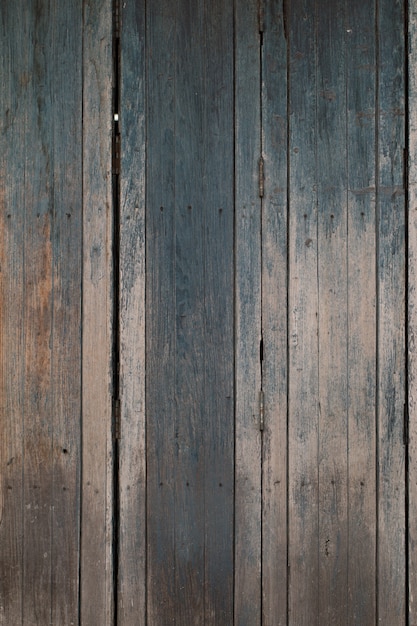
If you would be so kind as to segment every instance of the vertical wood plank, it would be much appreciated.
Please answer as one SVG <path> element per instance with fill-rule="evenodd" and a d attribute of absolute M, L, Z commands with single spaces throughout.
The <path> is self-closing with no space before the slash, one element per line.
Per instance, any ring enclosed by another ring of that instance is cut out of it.
<path fill-rule="evenodd" d="M 83 391 L 82 458 L 82 518 L 81 541 L 81 623 L 111 625 L 113 618 L 112 526 L 113 472 L 112 415 L 112 228 L 111 139 L 112 123 L 111 115 L 112 81 L 112 7 L 109 1 L 103 3 L 98 0 L 84 0 L 83 109 L 83 321 L 82 347 L 83 353 L 82 378 Z"/>
<path fill-rule="evenodd" d="M 416 352 L 417 320 L 417 5 L 416 1 L 412 0 L 408 6 L 408 104 L 408 121 L 409 125 L 408 144 L 408 290 L 408 402 L 409 422 L 408 477 L 408 493 L 409 503 L 407 525 L 408 523 L 408 571 L 409 575 L 408 588 L 409 604 L 407 608 L 410 625 L 417 623 L 417 473 L 417 356 Z"/>
<path fill-rule="evenodd" d="M 176 522 L 174 505 L 175 487 L 175 472 L 172 453 L 167 452 L 165 441 L 175 442 L 175 389 L 174 385 L 175 363 L 174 319 L 175 311 L 174 265 L 173 260 L 175 248 L 174 213 L 175 203 L 175 154 L 174 149 L 176 76 L 175 78 L 177 2 L 164 1 L 147 5 L 147 45 L 146 58 L 148 75 L 147 128 L 146 240 L 146 307 L 149 312 L 146 316 L 146 400 L 147 422 L 147 534 L 148 540 L 147 563 L 147 623 L 159 623 L 162 615 L 167 624 L 175 621 L 175 546 L 174 531 Z"/>
<path fill-rule="evenodd" d="M 379 113 L 378 126 L 378 169 L 377 192 L 378 230 L 377 252 L 378 256 L 378 381 L 377 385 L 378 423 L 378 614 L 379 623 L 393 626 L 404 623 L 406 578 L 405 535 L 405 465 L 404 443 L 405 331 L 405 241 L 404 154 L 404 58 L 404 3 L 400 0 L 379 0 L 378 9 L 378 67 L 379 71 L 378 90 Z"/>
<path fill-rule="evenodd" d="M 261 434 L 259 428 L 259 394 L 261 387 L 260 351 L 261 329 L 261 202 L 259 196 L 258 177 L 261 148 L 260 133 L 261 102 L 260 83 L 260 40 L 256 2 L 235 2 L 235 183 L 236 187 L 235 206 L 235 287 L 236 309 L 235 315 L 236 333 L 235 361 L 236 367 L 235 508 L 235 623 L 244 626 L 255 626 L 261 623 L 261 538 L 262 534 L 261 511 Z"/>
<path fill-rule="evenodd" d="M 376 382 L 376 281 L 375 264 L 376 242 L 375 203 L 375 121 L 376 71 L 375 2 L 349 2 L 346 23 L 346 44 L 348 187 L 348 359 L 347 367 L 348 387 L 348 538 L 349 551 L 348 572 L 348 602 L 347 623 L 359 625 L 376 623 L 376 471 L 375 404 Z"/>
<path fill-rule="evenodd" d="M 0 299 L 0 365 L 1 371 L 0 386 L 1 401 L 0 408 L 0 472 L 0 624 L 22 623 L 23 556 L 23 434 L 24 340 L 23 331 L 24 309 L 24 256 L 23 249 L 25 202 L 24 171 L 28 98 L 28 48 L 21 43 L 27 41 L 26 14 L 21 3 L 1 5 L 1 54 L 3 85 L 0 95 L 2 109 L 0 163 Z"/>
<path fill-rule="evenodd" d="M 82 269 L 82 143 L 82 1 L 54 3 L 50 8 L 49 19 L 54 24 L 52 52 L 49 60 L 53 73 L 53 92 L 54 104 L 49 122 L 53 127 L 54 187 L 54 232 L 52 242 L 53 266 L 53 344 L 52 367 L 53 400 L 52 413 L 53 417 L 52 556 L 52 609 L 51 622 L 55 624 L 78 624 L 79 583 L 80 487 L 81 437 L 81 293 Z"/>
<path fill-rule="evenodd" d="M 45 1 L 28 13 L 27 39 L 32 42 L 28 56 L 28 73 L 30 77 L 28 88 L 25 167 L 25 199 L 24 248 L 25 260 L 23 333 L 25 358 L 24 375 L 24 401 L 23 405 L 24 423 L 23 443 L 24 448 L 23 581 L 23 623 L 49 623 L 51 616 L 51 561 L 52 525 L 51 519 L 52 465 L 52 375 L 51 366 L 53 344 L 52 327 L 53 304 L 52 281 L 52 246 L 54 209 L 50 192 L 54 165 L 51 125 L 48 118 L 52 107 L 52 77 L 47 68 L 47 56 L 52 44 L 52 26 L 49 19 L 49 3 Z"/>
<path fill-rule="evenodd" d="M 205 2 L 180 1 L 149 6 L 147 18 L 148 118 L 147 148 L 146 285 L 146 360 L 148 551 L 148 620 L 153 623 L 211 624 L 232 621 L 233 533 L 233 69 L 233 15 L 231 3 L 215 2 L 207 9 Z"/>
<path fill-rule="evenodd" d="M 2 301 L 2 416 L 1 423 L 3 494 L 7 512 L 0 525 L 2 548 L 0 611 L 0 623 L 61 623 L 74 624 L 78 621 L 79 523 L 79 471 L 81 383 L 80 377 L 81 355 L 80 329 L 81 299 L 81 105 L 82 11 L 80 1 L 66 6 L 46 2 L 28 5 L 20 2 L 2 7 L 5 83 L 4 100 L 6 115 L 2 136 L 6 142 L 2 186 Z"/>
<path fill-rule="evenodd" d="M 268 1 L 265 6 L 265 20 L 262 50 L 262 123 L 265 176 L 262 216 L 262 329 L 263 345 L 262 384 L 265 400 L 265 427 L 263 432 L 262 477 L 262 609 L 264 625 L 287 625 L 287 370 L 287 146 L 287 44 L 282 5 Z"/>
<path fill-rule="evenodd" d="M 288 444 L 289 484 L 288 488 L 289 564 L 289 593 L 288 598 L 289 624 L 319 626 L 319 560 L 318 459 L 319 398 L 318 375 L 318 248 L 316 151 L 317 137 L 317 88 L 316 84 L 317 58 L 315 24 L 315 12 L 309 1 L 296 0 L 289 4 L 288 24 L 290 41 L 289 112 L 290 135 L 289 144 L 289 189 L 290 195 L 289 218 L 289 297 L 288 305 L 289 363 L 289 403 Z"/>
<path fill-rule="evenodd" d="M 346 87 L 345 83 L 346 55 L 345 39 L 346 33 L 344 1 L 336 0 L 317 11 L 317 127 L 318 215 L 318 262 L 319 308 L 318 322 L 319 338 L 318 350 L 319 386 L 319 563 L 319 625 L 345 622 L 347 606 L 347 569 L 348 547 L 347 508 L 347 287 L 347 206 Z"/>
<path fill-rule="evenodd" d="M 118 623 L 122 626 L 131 626 L 146 623 L 146 443 L 145 416 L 145 202 L 146 130 L 145 109 L 146 105 L 145 30 L 145 3 L 134 0 L 128 0 L 121 4 L 121 18 L 120 45 L 121 59 L 120 132 L 123 139 L 121 148 L 120 222 L 120 389 L 121 421 L 119 451 L 119 535 L 120 539 L 118 555 Z"/>
<path fill-rule="evenodd" d="M 205 36 L 206 53 L 204 59 L 205 84 L 203 137 L 205 145 L 205 165 L 203 173 L 203 192 L 205 216 L 203 250 L 205 303 L 204 318 L 205 333 L 204 412 L 202 416 L 207 422 L 204 429 L 205 559 L 205 581 L 204 594 L 205 614 L 204 625 L 233 624 L 234 528 L 234 144 L 234 9 L 232 0 L 213 0 L 204 4 Z"/>

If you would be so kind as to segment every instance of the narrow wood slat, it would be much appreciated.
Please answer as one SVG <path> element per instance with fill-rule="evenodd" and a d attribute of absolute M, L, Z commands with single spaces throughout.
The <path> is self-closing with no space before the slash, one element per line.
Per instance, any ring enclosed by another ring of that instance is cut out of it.
<path fill-rule="evenodd" d="M 234 58 L 234 3 L 230 0 L 213 0 L 204 7 L 204 40 L 206 47 L 203 70 L 205 83 L 203 136 L 205 156 L 203 176 L 204 221 L 205 231 L 203 243 L 205 330 L 204 410 L 200 418 L 206 421 L 204 428 L 204 443 L 205 553 L 204 600 L 205 608 L 204 625 L 233 624 L 234 528 L 234 136 L 234 91 L 233 80 Z"/>
<path fill-rule="evenodd" d="M 119 533 L 120 539 L 118 555 L 118 623 L 122 626 L 146 624 L 146 443 L 145 420 L 145 153 L 145 82 L 146 78 L 145 57 L 145 3 L 130 0 L 121 4 L 121 90 L 120 131 L 123 138 L 121 149 L 120 220 L 120 386 L 121 420 L 119 452 Z"/>
<path fill-rule="evenodd" d="M 376 367 L 376 281 L 375 264 L 376 242 L 375 203 L 375 120 L 376 74 L 375 3 L 356 1 L 347 5 L 346 32 L 347 137 L 348 165 L 348 360 L 347 366 L 348 386 L 348 540 L 349 550 L 348 573 L 348 602 L 347 623 L 357 626 L 376 623 L 376 441 L 375 419 Z"/>
<path fill-rule="evenodd" d="M 235 601 L 234 614 L 235 624 L 255 626 L 261 623 L 261 441 L 259 426 L 259 394 L 261 387 L 260 351 L 261 329 L 261 205 L 258 186 L 259 161 L 261 149 L 260 131 L 260 42 L 256 2 L 238 2 L 235 7 L 235 170 L 236 174 L 235 225 L 235 286 L 236 308 L 235 316 L 236 330 L 235 362 L 236 367 L 235 508 Z"/>
<path fill-rule="evenodd" d="M 407 294 L 408 300 L 408 407 L 409 416 L 408 481 L 408 570 L 409 574 L 408 587 L 408 614 L 409 624 L 417 623 L 416 591 L 417 587 L 417 370 L 416 338 L 417 328 L 417 4 L 415 0 L 408 4 L 408 82 L 409 86 L 408 99 L 408 115 L 409 125 L 408 146 L 408 286 Z"/>
<path fill-rule="evenodd" d="M 404 3 L 400 0 L 379 0 L 378 24 L 379 38 L 378 61 L 379 78 L 378 83 L 378 175 L 377 184 L 378 244 L 378 383 L 377 387 L 378 415 L 378 572 L 378 618 L 380 624 L 394 626 L 404 623 L 406 582 L 405 533 L 405 459 L 403 434 L 405 391 L 405 209 L 404 186 L 404 55 Z"/>
<path fill-rule="evenodd" d="M 84 5 L 83 84 L 83 317 L 82 348 L 83 352 L 82 379 L 83 390 L 82 397 L 83 414 L 82 429 L 82 479 L 81 578 L 81 623 L 111 625 L 113 618 L 112 520 L 113 508 L 112 379 L 112 189 L 111 181 L 112 83 L 112 6 L 109 1 L 87 0 Z"/>
<path fill-rule="evenodd" d="M 347 606 L 347 570 L 348 548 L 347 503 L 347 346 L 347 198 L 346 97 L 345 73 L 346 67 L 346 40 L 345 9 L 343 0 L 335 0 L 322 11 L 320 6 L 317 15 L 317 127 L 318 217 L 318 272 L 319 294 L 318 324 L 319 334 L 318 357 L 319 379 L 319 458 L 319 624 L 345 623 Z"/>
<path fill-rule="evenodd" d="M 24 344 L 23 327 L 24 313 L 24 256 L 23 249 L 25 205 L 24 170 L 26 125 L 28 102 L 28 47 L 23 44 L 27 39 L 26 15 L 21 2 L 1 6 L 1 72 L 3 85 L 0 94 L 1 105 L 3 113 L 0 146 L 0 268 L 0 386 L 1 401 L 0 410 L 0 457 L 1 471 L 0 494 L 0 624 L 22 624 L 23 554 L 23 433 Z"/>
<path fill-rule="evenodd" d="M 265 18 L 262 51 L 262 108 L 263 150 L 265 162 L 265 175 L 262 217 L 262 325 L 263 347 L 262 379 L 265 407 L 265 428 L 263 433 L 262 470 L 262 609 L 264 625 L 285 625 L 287 621 L 287 358 L 287 45 L 282 6 L 274 2 L 267 2 L 265 6 Z"/>
<path fill-rule="evenodd" d="M 53 184 L 53 235 L 52 240 L 53 324 L 52 381 L 53 388 L 52 411 L 53 443 L 52 462 L 53 466 L 52 501 L 52 604 L 51 623 L 56 624 L 76 624 L 78 620 L 79 584 L 80 490 L 81 432 L 81 302 L 82 266 L 82 143 L 82 2 L 77 0 L 70 3 L 64 1 L 52 3 L 46 16 L 53 26 L 53 44 L 47 60 L 51 68 L 53 108 L 44 123 L 52 127 L 54 171 Z"/>
<path fill-rule="evenodd" d="M 315 14 L 308 0 L 295 0 L 288 5 L 289 53 L 289 96 L 290 126 L 289 157 L 290 161 L 289 180 L 290 205 L 289 210 L 289 298 L 288 302 L 289 372 L 288 474 L 289 580 L 288 611 L 290 624 L 294 626 L 319 626 L 319 540 L 319 504 L 318 437 L 319 415 L 318 360 L 318 251 L 316 146 L 317 142 L 317 98 L 316 71 L 317 57 L 315 31 Z"/>
<path fill-rule="evenodd" d="M 175 443 L 175 408 L 175 345 L 174 336 L 175 296 L 173 258 L 175 247 L 174 212 L 175 203 L 174 188 L 175 164 L 174 141 L 175 78 L 177 2 L 164 1 L 147 5 L 146 44 L 148 98 L 146 111 L 147 121 L 146 242 L 146 327 L 146 382 L 147 464 L 147 612 L 148 623 L 157 623 L 164 619 L 168 623 L 175 621 L 175 512 L 174 508 L 175 478 L 172 450 L 166 442 Z"/>
<path fill-rule="evenodd" d="M 52 46 L 52 29 L 48 14 L 49 6 L 45 2 L 37 12 L 29 11 L 27 19 L 27 41 L 34 42 L 28 53 L 28 88 L 25 165 L 24 246 L 25 261 L 23 326 L 25 359 L 24 371 L 23 432 L 24 461 L 23 564 L 23 622 L 49 623 L 51 615 L 51 548 L 52 538 L 51 501 L 53 477 L 52 470 L 52 356 L 53 344 L 52 321 L 53 312 L 52 271 L 53 206 L 51 192 L 53 164 L 53 143 L 49 117 L 52 105 L 52 78 L 47 65 L 47 52 Z"/>

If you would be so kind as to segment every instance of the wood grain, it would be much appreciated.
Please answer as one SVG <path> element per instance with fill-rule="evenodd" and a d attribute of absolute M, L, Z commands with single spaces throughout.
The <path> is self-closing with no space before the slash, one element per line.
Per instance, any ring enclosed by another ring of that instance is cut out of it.
<path fill-rule="evenodd" d="M 318 283 L 319 287 L 318 326 L 319 335 L 318 350 L 319 420 L 318 424 L 319 446 L 318 469 L 319 491 L 319 625 L 344 623 L 347 606 L 347 570 L 348 548 L 347 505 L 347 360 L 348 343 L 347 330 L 347 199 L 346 94 L 345 78 L 346 64 L 346 44 L 345 9 L 343 0 L 338 0 L 317 11 L 317 123 L 318 223 Z"/>
<path fill-rule="evenodd" d="M 315 29 L 315 14 L 309 2 L 298 0 L 289 4 L 288 24 L 289 30 L 290 62 L 289 93 L 290 123 L 289 157 L 290 161 L 289 180 L 290 203 L 289 210 L 289 298 L 288 302 L 289 370 L 288 476 L 289 554 L 288 559 L 290 571 L 288 606 L 290 624 L 319 626 L 319 456 L 318 317 L 319 308 L 318 261 L 317 168 L 316 156 L 317 144 L 317 55 Z"/>
<path fill-rule="evenodd" d="M 82 7 L 80 1 L 67 5 L 46 2 L 26 6 L 18 2 L 2 8 L 5 89 L 3 93 L 3 102 L 6 113 L 2 130 L 2 153 L 5 159 L 2 166 L 1 244 L 2 376 L 1 457 L 2 468 L 1 563 L 0 620 L 2 624 L 33 623 L 59 623 L 74 624 L 78 621 L 80 421 L 81 407 L 81 208 L 81 104 Z"/>
<path fill-rule="evenodd" d="M 287 381 L 288 365 L 287 358 L 287 191 L 287 45 L 282 7 L 273 1 L 265 4 L 265 20 L 262 50 L 262 132 L 265 167 L 264 197 L 262 204 L 262 328 L 263 346 L 262 383 L 265 405 L 265 426 L 262 438 L 262 616 L 264 626 L 287 624 Z"/>
<path fill-rule="evenodd" d="M 235 184 L 236 188 L 235 205 L 235 296 L 236 300 L 235 323 L 236 402 L 235 477 L 235 584 L 234 615 L 235 623 L 244 626 L 258 626 L 261 622 L 261 540 L 262 532 L 261 509 L 261 434 L 259 428 L 259 393 L 261 388 L 260 346 L 261 332 L 261 201 L 259 197 L 259 161 L 261 153 L 260 128 L 260 40 L 256 3 L 242 2 L 235 5 L 235 134 Z"/>
<path fill-rule="evenodd" d="M 118 556 L 118 623 L 122 626 L 146 624 L 146 436 L 145 413 L 145 221 L 146 153 L 145 86 L 146 76 L 145 53 L 145 3 L 131 0 L 123 3 L 121 17 L 121 88 L 120 131 L 123 141 L 121 148 L 120 205 L 120 388 L 121 420 L 119 451 L 119 534 L 120 538 Z"/>
<path fill-rule="evenodd" d="M 148 99 L 147 103 L 146 314 L 147 495 L 148 559 L 148 620 L 153 623 L 213 624 L 232 621 L 233 541 L 233 82 L 233 15 L 231 2 L 213 2 L 209 11 L 204 2 L 180 1 L 175 3 L 163 2 L 149 7 L 147 18 Z"/>
<path fill-rule="evenodd" d="M 109 625 L 113 623 L 113 562 L 112 545 L 113 483 L 112 400 L 112 321 L 113 317 L 112 304 L 113 291 L 112 274 L 112 227 L 113 223 L 111 166 L 112 162 L 112 7 L 110 2 L 103 3 L 98 0 L 84 0 L 83 97 L 83 316 L 82 348 L 83 352 L 82 375 L 83 386 L 82 401 L 83 410 L 82 433 L 82 484 L 81 581 L 81 600 L 80 617 L 83 624 L 98 624 Z"/>
<path fill-rule="evenodd" d="M 404 623 L 406 583 L 405 532 L 405 463 L 404 440 L 405 368 L 405 208 L 404 185 L 404 33 L 402 27 L 394 28 L 387 26 L 394 24 L 403 25 L 404 2 L 381 0 L 379 4 L 378 89 L 378 133 L 377 144 L 378 164 L 377 197 L 378 226 L 377 259 L 378 285 L 378 380 L 377 384 L 378 426 L 377 442 L 378 450 L 378 546 L 377 562 L 378 572 L 378 623 L 393 626 Z"/>
<path fill-rule="evenodd" d="M 408 141 L 408 282 L 407 290 L 408 304 L 408 408 L 409 416 L 408 481 L 408 493 L 409 503 L 407 525 L 408 523 L 408 570 L 409 574 L 408 587 L 408 617 L 410 625 L 417 623 L 416 591 L 417 587 L 417 368 L 416 339 L 417 331 L 417 156 L 417 2 L 411 1 L 408 7 L 408 72 L 409 94 L 407 106 L 409 128 Z"/>
<path fill-rule="evenodd" d="M 376 421 L 375 403 L 376 383 L 376 262 L 375 177 L 376 61 L 375 3 L 356 1 L 350 4 L 345 24 L 347 32 L 346 43 L 348 210 L 348 361 L 347 366 L 348 388 L 348 574 L 348 600 L 347 623 L 359 625 L 375 623 L 376 613 Z"/>

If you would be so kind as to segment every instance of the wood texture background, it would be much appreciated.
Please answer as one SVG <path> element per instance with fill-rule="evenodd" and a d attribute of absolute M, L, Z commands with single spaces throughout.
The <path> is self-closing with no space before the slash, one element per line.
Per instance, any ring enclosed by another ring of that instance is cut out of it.
<path fill-rule="evenodd" d="M 95 0 L 18 0 L 1 4 L 0 279 L 0 625 L 66 625 L 209 624 L 249 626 L 414 625 L 416 620 L 416 394 L 415 357 L 417 228 L 416 205 L 416 2 L 399 0 L 276 1 L 126 0 L 120 3 L 120 58 L 115 62 L 115 3 Z M 117 184 L 112 166 L 114 89 L 120 88 L 121 167 Z M 264 430 L 259 427 L 259 391 L 265 398 Z M 120 398 L 121 426 L 117 443 L 114 406 Z"/>

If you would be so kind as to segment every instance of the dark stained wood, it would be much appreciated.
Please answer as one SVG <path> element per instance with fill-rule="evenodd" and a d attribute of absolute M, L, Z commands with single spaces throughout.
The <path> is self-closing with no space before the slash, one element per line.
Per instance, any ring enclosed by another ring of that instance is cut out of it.
<path fill-rule="evenodd" d="M 82 521 L 81 544 L 81 599 L 80 618 L 82 624 L 98 624 L 109 625 L 113 623 L 113 583 L 112 524 L 113 508 L 112 371 L 112 300 L 113 294 L 112 271 L 112 227 L 113 223 L 111 167 L 112 99 L 112 4 L 98 0 L 85 0 L 84 5 L 83 93 L 83 318 L 82 346 L 83 354 L 82 372 L 83 382 L 82 405 L 83 409 L 82 428 Z"/>
<path fill-rule="evenodd" d="M 319 505 L 319 625 L 345 623 L 347 606 L 347 571 L 348 549 L 347 504 L 347 355 L 348 348 L 347 287 L 347 172 L 346 127 L 346 39 L 348 35 L 345 23 L 345 9 L 343 0 L 335 0 L 323 10 L 319 6 L 317 12 L 317 81 L 316 85 L 317 119 L 317 142 L 318 272 L 318 382 L 319 388 L 318 455 Z"/>
<path fill-rule="evenodd" d="M 262 50 L 262 81 L 263 87 L 262 102 L 263 150 L 265 161 L 265 176 L 262 212 L 262 333 L 263 339 L 262 386 L 264 391 L 266 411 L 262 447 L 262 613 L 264 626 L 287 624 L 287 381 L 287 164 L 287 43 L 281 3 L 267 2 L 265 6 L 265 19 Z"/>
<path fill-rule="evenodd" d="M 347 623 L 354 625 L 373 624 L 376 620 L 376 433 L 375 425 L 376 361 L 376 276 L 375 168 L 376 72 L 375 3 L 357 1 L 349 4 L 346 21 L 347 149 L 348 203 L 348 327 L 348 360 L 347 364 L 348 396 L 348 592 Z"/>
<path fill-rule="evenodd" d="M 417 624 L 417 597 L 415 591 L 417 587 L 417 370 L 416 338 L 417 333 L 417 158 L 417 3 L 411 2 L 408 6 L 408 71 L 409 95 L 407 106 L 409 128 L 408 139 L 408 214 L 408 287 L 407 291 L 408 301 L 408 406 L 409 418 L 408 477 L 408 517 L 407 521 L 408 529 L 408 614 L 409 624 Z"/>
<path fill-rule="evenodd" d="M 319 604 L 319 467 L 319 456 L 318 319 L 318 238 L 316 149 L 317 143 L 317 62 L 315 14 L 309 1 L 297 0 L 288 4 L 288 20 L 290 55 L 289 98 L 290 119 L 289 165 L 289 292 L 288 309 L 289 373 L 288 470 L 289 584 L 288 607 L 290 625 L 319 626 L 318 612 Z"/>
<path fill-rule="evenodd" d="M 2 480 L 0 621 L 5 624 L 52 623 L 74 624 L 78 622 L 80 422 L 81 406 L 81 211 L 82 207 L 81 166 L 81 93 L 82 3 L 16 3 L 2 6 L 2 33 L 5 87 L 1 94 L 5 115 L 1 144 L 2 155 L 1 252 L 2 368 L 1 463 Z"/>
<path fill-rule="evenodd" d="M 120 229 L 120 401 L 121 421 L 119 451 L 119 532 L 118 573 L 118 625 L 123 626 L 135 626 L 146 623 L 146 442 L 145 415 L 145 155 L 145 83 L 146 77 L 145 54 L 145 3 L 134 0 L 127 0 L 121 4 L 121 90 L 120 131 L 123 141 L 121 148 Z"/>
<path fill-rule="evenodd" d="M 235 623 L 244 626 L 258 626 L 261 622 L 261 542 L 262 532 L 261 509 L 261 434 L 259 428 L 259 393 L 261 389 L 260 347 L 261 333 L 261 201 L 259 195 L 259 161 L 261 153 L 261 142 L 260 41 L 256 2 L 238 2 L 235 6 L 235 43 L 236 47 L 235 84 L 235 169 L 236 176 L 235 216 L 235 272 L 236 322 L 235 337 L 236 391 L 235 492 L 235 562 L 234 615 Z"/>
<path fill-rule="evenodd" d="M 378 551 L 377 555 L 378 595 L 378 619 L 380 624 L 393 626 L 404 623 L 406 591 L 405 520 L 405 461 L 404 438 L 405 368 L 405 212 L 404 179 L 405 114 L 404 105 L 404 33 L 402 27 L 392 28 L 392 24 L 403 25 L 404 6 L 402 1 L 379 0 L 378 105 L 379 112 L 377 142 L 378 175 L 377 184 L 377 215 L 378 223 L 377 260 L 378 282 L 378 372 L 377 391 L 378 425 L 377 441 L 378 453 Z"/>
<path fill-rule="evenodd" d="M 148 619 L 150 623 L 214 624 L 231 622 L 233 607 L 233 167 L 233 15 L 231 2 L 217 2 L 206 8 L 203 2 L 183 2 L 149 5 L 147 19 L 148 92 L 146 262 L 147 271 L 146 364 L 147 446 Z"/>

